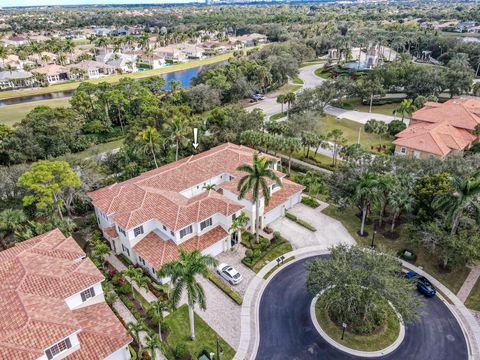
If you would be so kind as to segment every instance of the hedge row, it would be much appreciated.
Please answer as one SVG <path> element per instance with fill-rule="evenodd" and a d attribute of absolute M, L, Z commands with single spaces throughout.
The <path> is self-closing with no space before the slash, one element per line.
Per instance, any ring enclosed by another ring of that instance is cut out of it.
<path fill-rule="evenodd" d="M 290 213 L 287 212 L 286 215 L 287 218 L 291 220 L 304 227 L 313 232 L 315 232 L 317 229 L 308 223 L 298 218 L 294 215 Z"/>

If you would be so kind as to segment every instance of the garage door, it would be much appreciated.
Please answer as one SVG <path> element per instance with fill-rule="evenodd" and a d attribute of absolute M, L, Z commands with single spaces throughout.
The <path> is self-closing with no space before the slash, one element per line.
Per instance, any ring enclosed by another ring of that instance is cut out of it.
<path fill-rule="evenodd" d="M 282 206 L 284 205 L 282 205 L 278 207 L 265 214 L 264 219 L 263 225 L 265 226 L 282 216 Z"/>
<path fill-rule="evenodd" d="M 221 240 L 202 251 L 203 254 L 206 255 L 215 256 L 223 252 L 224 246 L 224 239 Z"/>

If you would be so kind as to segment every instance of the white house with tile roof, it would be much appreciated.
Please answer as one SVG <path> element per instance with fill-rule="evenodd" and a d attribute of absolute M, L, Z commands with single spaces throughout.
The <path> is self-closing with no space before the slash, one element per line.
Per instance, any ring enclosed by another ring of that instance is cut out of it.
<path fill-rule="evenodd" d="M 105 279 L 101 273 L 78 245 L 73 238 L 65 236 L 57 229 L 20 243 L 0 253 L 0 359 L 43 360 L 52 360 L 65 359 L 72 360 L 89 359 L 130 360 L 128 345 L 132 340 L 121 323 L 105 302 L 101 282 Z"/>
<path fill-rule="evenodd" d="M 239 200 L 237 187 L 239 179 L 246 174 L 236 170 L 239 166 L 251 162 L 255 150 L 247 147 L 226 143 L 203 153 L 180 160 L 145 173 L 135 178 L 97 190 L 89 194 L 92 201 L 100 228 L 116 253 L 122 253 L 134 263 L 142 266 L 153 276 L 164 264 L 178 259 L 178 249 L 192 250 L 199 249 L 204 253 L 214 256 L 228 250 L 238 242 L 240 234 L 230 231 L 233 219 L 244 211 L 250 219 L 250 230 L 255 228 L 255 205 L 251 200 L 251 194 L 247 194 L 245 199 Z M 285 178 L 285 175 L 277 170 L 279 159 L 268 155 L 263 155 L 275 161 L 273 167 L 282 182 L 282 187 L 277 186 L 273 181 L 268 181 L 271 193 L 270 203 L 265 207 L 263 196 L 260 201 L 260 227 L 264 227 L 276 219 L 284 215 L 286 210 L 301 201 L 301 194 L 304 187 Z M 205 186 L 215 184 L 215 190 L 206 190 Z"/>

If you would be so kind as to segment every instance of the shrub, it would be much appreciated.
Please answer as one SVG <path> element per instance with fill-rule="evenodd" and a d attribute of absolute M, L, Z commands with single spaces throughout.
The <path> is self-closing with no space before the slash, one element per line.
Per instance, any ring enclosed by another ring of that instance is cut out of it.
<path fill-rule="evenodd" d="M 178 343 L 175 349 L 175 355 L 177 359 L 183 359 L 188 355 L 189 355 L 188 349 L 185 343 Z"/>
<path fill-rule="evenodd" d="M 253 258 L 253 250 L 249 249 L 247 249 L 245 253 L 246 258 L 251 258 L 249 259 Z"/>
<path fill-rule="evenodd" d="M 315 199 L 309 196 L 307 197 L 302 197 L 302 201 L 301 199 L 302 204 L 306 205 L 312 208 L 315 208 L 319 206 L 319 202 Z"/>
<path fill-rule="evenodd" d="M 270 246 L 270 241 L 268 239 L 264 238 L 263 237 L 260 241 L 260 248 L 263 252 L 264 251 Z"/>
<path fill-rule="evenodd" d="M 273 234 L 272 243 L 276 243 L 278 241 L 282 239 L 282 237 L 280 233 L 281 232 L 275 231 Z"/>
<path fill-rule="evenodd" d="M 241 296 L 233 290 L 213 273 L 209 272 L 208 275 L 209 280 L 210 280 L 221 290 L 226 294 L 234 301 L 239 305 L 243 304 L 243 300 Z"/>
<path fill-rule="evenodd" d="M 126 295 L 130 294 L 131 290 L 131 285 L 127 283 L 125 283 L 117 286 L 116 291 L 120 294 Z"/>
<path fill-rule="evenodd" d="M 253 258 L 258 258 L 262 255 L 262 251 L 259 249 L 254 249 L 253 252 Z"/>
<path fill-rule="evenodd" d="M 403 121 L 399 120 L 392 120 L 388 125 L 388 133 L 392 136 L 394 136 L 405 129 L 406 129 L 407 126 L 406 125 Z"/>

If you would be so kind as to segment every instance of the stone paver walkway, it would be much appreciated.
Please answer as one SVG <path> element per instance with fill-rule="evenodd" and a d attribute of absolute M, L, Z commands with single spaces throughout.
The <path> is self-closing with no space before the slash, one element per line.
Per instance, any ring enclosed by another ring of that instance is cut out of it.
<path fill-rule="evenodd" d="M 459 291 L 458 290 L 457 297 L 463 302 L 465 302 L 469 295 L 472 289 L 475 285 L 480 276 L 480 266 L 475 266 L 473 267 L 472 267 L 470 272 Z"/>
<path fill-rule="evenodd" d="M 115 269 L 120 272 L 126 270 L 127 268 L 118 258 L 118 257 L 110 253 L 106 259 Z M 152 292 L 147 289 L 141 288 L 139 288 L 134 282 L 133 287 L 150 303 L 157 301 L 158 299 Z M 128 277 L 124 277 L 128 280 L 131 284 L 131 280 Z"/>
<path fill-rule="evenodd" d="M 129 310 L 124 304 L 122 301 L 117 299 L 113 304 L 113 308 L 117 311 L 118 315 L 122 318 L 125 324 L 132 323 L 137 323 L 137 321 L 133 315 Z M 141 344 L 145 347 L 146 345 L 146 341 L 147 333 L 145 332 L 140 332 L 140 340 Z M 162 353 L 157 349 L 156 351 L 155 358 L 157 360 L 164 360 L 166 359 Z"/>

